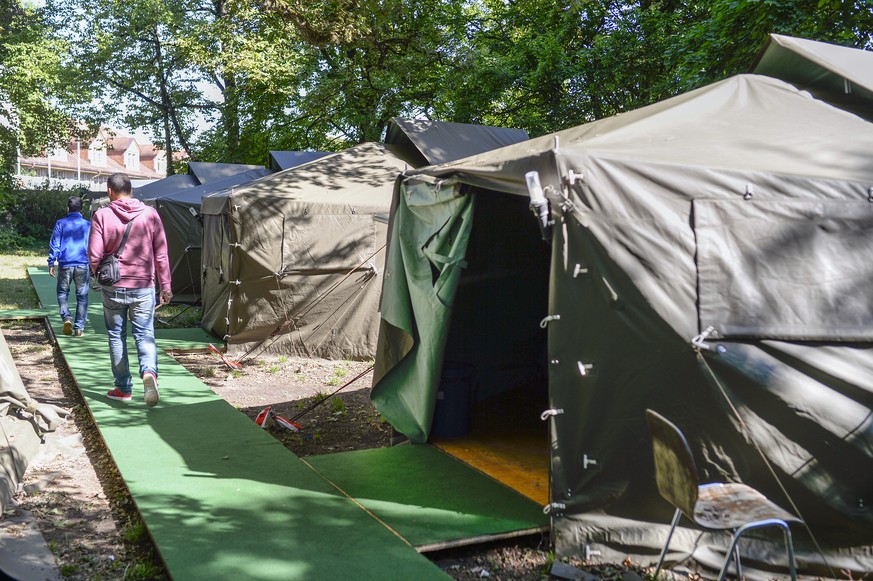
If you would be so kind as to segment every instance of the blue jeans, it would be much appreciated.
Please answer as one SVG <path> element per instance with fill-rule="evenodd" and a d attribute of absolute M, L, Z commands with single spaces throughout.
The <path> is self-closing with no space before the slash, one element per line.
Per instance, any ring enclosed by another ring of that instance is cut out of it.
<path fill-rule="evenodd" d="M 110 355 L 115 388 L 124 393 L 132 393 L 132 380 L 130 372 L 127 348 L 127 320 L 130 319 L 140 367 L 139 372 L 140 377 L 147 372 L 152 372 L 157 378 L 157 353 L 154 332 L 155 288 L 136 288 L 102 287 L 102 298 L 105 322 L 107 330 Z"/>
<path fill-rule="evenodd" d="M 90 275 L 89 267 L 85 265 L 78 265 L 74 266 L 59 267 L 57 274 L 57 299 L 62 320 L 72 319 L 68 304 L 71 282 L 75 284 L 77 302 L 74 323 L 74 330 L 83 330 L 87 320 L 88 298 Z"/>

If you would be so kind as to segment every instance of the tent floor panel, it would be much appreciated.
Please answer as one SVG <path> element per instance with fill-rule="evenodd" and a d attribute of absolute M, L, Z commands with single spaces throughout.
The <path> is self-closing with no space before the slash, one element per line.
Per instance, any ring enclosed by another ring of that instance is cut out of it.
<path fill-rule="evenodd" d="M 542 506 L 549 504 L 549 470 L 548 425 L 539 419 L 539 410 L 545 409 L 545 403 L 536 402 L 538 390 L 531 386 L 527 385 L 474 404 L 471 414 L 470 433 L 456 438 L 432 439 L 432 444 L 522 494 Z"/>
<path fill-rule="evenodd" d="M 154 409 L 144 406 L 142 389 L 136 381 L 132 403 L 110 401 L 104 394 L 113 385 L 99 296 L 89 306 L 89 320 L 84 337 L 65 337 L 59 317 L 49 315 L 47 319 L 87 406 L 173 580 L 198 579 L 268 580 L 277 579 L 448 579 L 440 569 L 343 494 L 284 446 L 211 390 L 165 352 L 168 342 L 158 337 L 158 359 L 161 401 Z M 28 271 L 44 306 L 55 303 L 54 285 L 45 268 Z M 187 342 L 196 346 L 196 337 L 175 336 L 169 343 Z"/>
<path fill-rule="evenodd" d="M 432 446 L 411 444 L 392 447 L 306 457 L 305 461 L 376 517 L 422 552 L 548 530 L 549 520 L 536 503 Z"/>

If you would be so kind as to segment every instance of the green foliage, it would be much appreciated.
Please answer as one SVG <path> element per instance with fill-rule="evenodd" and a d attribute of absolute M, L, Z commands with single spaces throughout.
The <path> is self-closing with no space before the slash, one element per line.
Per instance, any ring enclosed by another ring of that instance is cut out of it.
<path fill-rule="evenodd" d="M 23 244 L 27 244 L 30 240 L 42 240 L 47 252 L 48 242 L 56 221 L 67 214 L 67 201 L 70 196 L 80 194 L 79 190 L 38 189 L 36 190 L 17 190 L 0 198 L 0 215 L 4 224 L 11 229 Z M 87 219 L 89 215 L 86 201 L 83 214 Z M 7 235 L 6 239 L 12 241 Z"/>
<path fill-rule="evenodd" d="M 65 45 L 53 36 L 43 17 L 43 12 L 29 3 L 23 3 L 18 0 L 0 0 L 0 105 L 0 193 L 8 193 L 13 186 L 12 177 L 15 171 L 15 161 L 19 152 L 26 155 L 41 152 L 44 148 L 64 144 L 74 128 L 71 115 L 64 108 L 73 101 L 61 74 L 61 60 Z"/>

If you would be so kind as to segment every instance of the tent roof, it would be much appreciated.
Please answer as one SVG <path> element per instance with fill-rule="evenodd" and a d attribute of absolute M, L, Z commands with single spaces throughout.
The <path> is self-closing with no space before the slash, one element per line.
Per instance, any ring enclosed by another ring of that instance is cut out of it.
<path fill-rule="evenodd" d="M 441 176 L 455 174 L 463 181 L 497 190 L 527 195 L 523 174 L 529 170 L 554 171 L 554 163 L 545 163 L 552 153 L 567 158 L 577 156 L 613 158 L 673 165 L 803 176 L 815 178 L 873 182 L 873 169 L 869 152 L 873 150 L 873 124 L 824 103 L 778 79 L 754 75 L 739 75 L 653 105 L 439 166 L 422 169 L 420 173 Z"/>
<path fill-rule="evenodd" d="M 398 175 L 407 168 L 407 164 L 389 151 L 384 145 L 376 143 L 363 143 L 338 153 L 332 154 L 303 165 L 269 175 L 248 183 L 241 187 L 223 190 L 204 197 L 202 210 L 206 214 L 217 210 L 215 204 L 224 205 L 219 199 L 230 195 L 248 195 L 267 196 L 303 202 L 315 202 L 327 204 L 375 205 L 389 207 L 393 192 L 393 185 Z"/>
<path fill-rule="evenodd" d="M 199 184 L 203 184 L 220 180 L 245 171 L 255 169 L 259 169 L 264 167 L 259 165 L 227 163 L 197 162 L 188 162 L 188 173 L 192 175 L 198 180 Z"/>
<path fill-rule="evenodd" d="M 498 148 L 528 139 L 527 132 L 517 129 L 415 119 L 404 119 L 394 118 L 389 123 L 385 143 L 401 156 L 417 167 L 444 163 Z"/>
<path fill-rule="evenodd" d="M 330 152 L 302 151 L 269 151 L 269 166 L 272 171 L 279 171 L 292 168 L 315 160 L 330 155 Z"/>
<path fill-rule="evenodd" d="M 261 167 L 261 168 L 244 171 L 219 180 L 203 184 L 195 187 L 178 190 L 160 197 L 162 201 L 171 201 L 199 205 L 203 196 L 252 181 L 273 173 L 269 169 Z"/>
<path fill-rule="evenodd" d="M 873 52 L 804 39 L 772 34 L 753 67 L 753 72 L 781 79 L 810 92 L 818 98 L 853 111 L 869 119 L 873 118 Z"/>
<path fill-rule="evenodd" d="M 133 196 L 139 199 L 152 199 L 183 189 L 195 187 L 200 184 L 195 176 L 188 174 L 174 174 L 140 187 L 134 187 Z"/>

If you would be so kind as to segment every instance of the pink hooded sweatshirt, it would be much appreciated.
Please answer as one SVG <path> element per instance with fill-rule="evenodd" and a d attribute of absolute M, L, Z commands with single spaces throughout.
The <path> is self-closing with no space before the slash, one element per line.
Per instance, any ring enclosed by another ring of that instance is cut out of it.
<path fill-rule="evenodd" d="M 121 243 L 127 223 L 134 219 L 129 236 L 119 260 L 121 279 L 115 286 L 126 288 L 147 288 L 155 286 L 155 272 L 159 285 L 159 290 L 171 290 L 170 266 L 166 236 L 160 216 L 154 208 L 147 206 L 136 198 L 120 198 L 93 213 L 88 248 L 88 255 L 92 274 L 104 255 L 116 252 Z"/>

